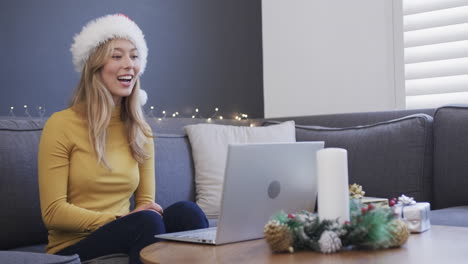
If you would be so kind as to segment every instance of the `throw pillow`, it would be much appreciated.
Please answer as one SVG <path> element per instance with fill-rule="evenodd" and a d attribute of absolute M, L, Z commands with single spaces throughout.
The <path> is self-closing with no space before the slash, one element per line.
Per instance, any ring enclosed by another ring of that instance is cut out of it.
<path fill-rule="evenodd" d="M 266 127 L 252 127 L 232 126 L 208 124 L 198 124 L 185 126 L 185 130 L 189 138 L 191 146 L 195 169 L 196 202 L 210 219 L 218 216 L 219 211 L 227 154 L 228 144 L 235 143 L 257 143 L 280 142 L 295 142 L 295 132 L 294 121 L 288 121 L 283 123 Z"/>

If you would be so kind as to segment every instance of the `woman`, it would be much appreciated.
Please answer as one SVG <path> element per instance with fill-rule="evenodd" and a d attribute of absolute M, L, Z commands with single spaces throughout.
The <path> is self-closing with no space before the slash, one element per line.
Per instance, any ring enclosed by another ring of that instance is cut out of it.
<path fill-rule="evenodd" d="M 157 241 L 155 234 L 208 227 L 208 221 L 199 207 L 191 202 L 179 202 L 163 210 L 155 201 L 154 149 L 151 129 L 144 119 L 141 108 L 142 101 L 146 101 L 146 93 L 140 89 L 139 76 L 144 72 L 148 52 L 143 33 L 133 21 L 121 14 L 102 17 L 88 23 L 75 38 L 71 50 L 75 67 L 81 74 L 81 78 L 68 109 L 53 114 L 46 123 L 40 141 L 38 162 L 41 209 L 44 222 L 49 231 L 49 241 L 47 252 L 61 255 L 78 254 L 83 261 L 110 254 L 127 253 L 132 263 L 140 263 L 139 253 L 142 248 Z M 130 199 L 133 194 L 135 199 L 135 209 L 130 211 Z"/>

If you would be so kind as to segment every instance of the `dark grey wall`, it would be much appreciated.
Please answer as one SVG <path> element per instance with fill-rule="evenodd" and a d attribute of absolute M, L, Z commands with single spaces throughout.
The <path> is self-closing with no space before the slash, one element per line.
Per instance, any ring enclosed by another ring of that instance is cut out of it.
<path fill-rule="evenodd" d="M 205 117 L 211 115 L 215 107 L 219 107 L 222 114 L 226 115 L 237 112 L 246 113 L 253 117 L 263 117 L 263 91 L 261 21 L 261 0 L 102 0 L 98 1 L 90 0 L 71 1 L 63 0 L 17 0 L 4 2 L 0 13 L 1 34 L 0 45 L 1 60 L 0 73 L 1 88 L 0 99 L 0 115 L 7 115 L 10 106 L 15 106 L 15 113 L 20 116 L 24 111 L 21 107 L 27 103 L 33 115 L 37 114 L 32 108 L 44 104 L 49 115 L 66 107 L 72 91 L 78 82 L 79 75 L 74 71 L 69 50 L 74 35 L 90 20 L 103 15 L 113 13 L 124 13 L 134 20 L 145 34 L 149 50 L 147 69 L 142 78 L 142 88 L 148 91 L 149 99 L 145 109 L 154 104 L 156 112 L 163 110 L 170 112 L 178 111 L 188 117 L 197 106 Z"/>

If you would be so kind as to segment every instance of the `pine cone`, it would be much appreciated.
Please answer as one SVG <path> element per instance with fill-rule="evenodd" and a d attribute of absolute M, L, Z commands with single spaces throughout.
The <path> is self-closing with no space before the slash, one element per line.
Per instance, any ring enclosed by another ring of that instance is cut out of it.
<path fill-rule="evenodd" d="M 406 223 L 399 219 L 395 219 L 389 223 L 389 232 L 391 236 L 390 243 L 390 247 L 399 247 L 401 246 L 408 240 L 410 233 L 407 227 Z"/>
<path fill-rule="evenodd" d="M 285 225 L 276 220 L 271 220 L 265 225 L 264 230 L 265 237 L 272 251 L 279 253 L 284 252 L 288 252 L 293 253 L 293 238 L 289 228 Z"/>
<path fill-rule="evenodd" d="M 337 233 L 328 230 L 323 232 L 318 242 L 319 242 L 320 250 L 323 253 L 332 253 L 336 252 L 341 249 L 342 245 L 341 241 Z"/>

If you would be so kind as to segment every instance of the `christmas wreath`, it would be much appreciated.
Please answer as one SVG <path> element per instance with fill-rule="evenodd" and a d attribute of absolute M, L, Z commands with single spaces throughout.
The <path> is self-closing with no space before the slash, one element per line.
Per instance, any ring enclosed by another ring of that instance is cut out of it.
<path fill-rule="evenodd" d="M 303 211 L 296 214 L 288 214 L 281 212 L 276 215 L 265 225 L 264 230 L 265 238 L 273 252 L 293 252 L 297 250 L 311 250 L 326 253 L 333 253 L 345 249 L 381 249 L 398 247 L 404 244 L 407 240 L 410 234 L 405 223 L 397 218 L 392 209 L 388 207 L 377 207 L 372 204 L 365 205 L 358 199 L 350 199 L 350 220 L 341 225 L 338 220 L 334 221 L 328 220 L 321 220 L 317 215 L 307 211 Z"/>

